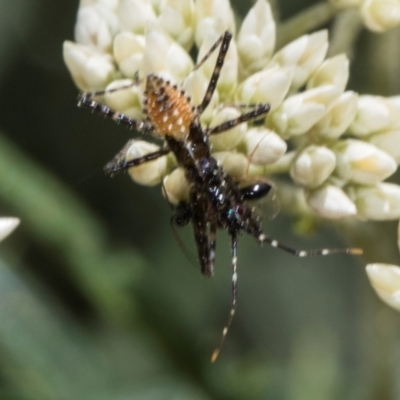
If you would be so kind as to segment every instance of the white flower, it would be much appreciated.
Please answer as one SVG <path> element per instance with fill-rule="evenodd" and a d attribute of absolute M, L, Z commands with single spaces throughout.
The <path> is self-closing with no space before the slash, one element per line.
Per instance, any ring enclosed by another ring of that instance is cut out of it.
<path fill-rule="evenodd" d="M 170 79 L 176 82 L 182 81 L 189 73 L 193 69 L 194 63 L 186 51 L 177 43 L 173 41 L 160 29 L 156 25 L 150 24 L 147 28 L 145 36 L 146 46 L 143 58 L 143 64 L 139 75 L 144 77 L 151 73 L 154 73 L 166 79 Z"/>
<path fill-rule="evenodd" d="M 292 78 L 292 70 L 288 68 L 281 68 L 273 67 L 262 71 L 255 73 L 248 78 L 237 88 L 235 96 L 241 104 L 246 104 L 267 103 L 271 105 L 271 110 L 275 110 L 283 101 L 289 90 Z"/>
<path fill-rule="evenodd" d="M 151 5 L 148 1 L 144 0 L 120 0 L 117 13 L 119 18 L 120 26 L 121 31 L 131 31 L 129 32 L 144 34 L 146 24 L 151 21 L 156 22 L 156 16 L 154 11 Z"/>
<path fill-rule="evenodd" d="M 106 90 L 112 90 L 118 88 L 127 88 L 123 90 L 112 91 L 104 96 L 105 103 L 111 108 L 120 112 L 132 118 L 140 118 L 142 113 L 141 108 L 141 91 L 138 86 L 132 85 L 132 81 L 128 79 L 122 80 L 116 80 L 109 84 L 106 88 Z"/>
<path fill-rule="evenodd" d="M 188 184 L 185 178 L 185 171 L 181 168 L 176 168 L 169 175 L 165 176 L 163 181 L 162 192 L 164 196 L 170 204 L 177 204 L 181 202 L 188 202 L 190 189 Z"/>
<path fill-rule="evenodd" d="M 230 150 L 234 148 L 243 140 L 246 135 L 247 129 L 247 124 L 243 123 L 238 125 L 235 127 L 219 134 L 214 135 L 210 137 L 210 142 L 214 151 Z M 226 107 L 221 110 L 217 112 L 211 121 L 210 128 L 212 128 L 220 124 L 238 117 L 242 114 L 240 112 L 238 109 L 231 107 Z"/>
<path fill-rule="evenodd" d="M 152 161 L 133 167 L 129 168 L 128 172 L 133 180 L 140 184 L 148 186 L 153 186 L 159 184 L 167 172 L 167 156 L 162 156 Z M 145 141 L 135 140 L 131 144 L 127 149 L 125 153 L 125 160 L 128 161 L 156 151 L 160 149 L 157 145 Z"/>
<path fill-rule="evenodd" d="M 322 63 L 311 77 L 307 83 L 307 87 L 308 89 L 324 85 L 333 85 L 337 88 L 344 90 L 347 84 L 349 76 L 349 60 L 345 54 L 340 54 L 336 56 L 326 60 Z"/>
<path fill-rule="evenodd" d="M 307 187 L 313 188 L 321 185 L 331 174 L 335 168 L 336 164 L 336 158 L 334 153 L 326 147 L 313 145 L 308 147 L 300 153 L 293 163 L 290 172 L 290 174 L 294 181 Z"/>
<path fill-rule="evenodd" d="M 271 126 L 284 137 L 287 138 L 293 135 L 300 135 L 305 133 L 326 114 L 333 105 L 340 97 L 341 91 L 333 86 L 322 86 L 288 97 L 282 104 L 270 117 Z"/>
<path fill-rule="evenodd" d="M 195 40 L 198 47 L 202 44 L 205 37 L 211 29 L 214 30 L 217 25 L 219 28 L 220 35 L 223 31 L 228 30 L 234 34 L 236 30 L 234 16 L 229 0 L 197 0 L 195 4 L 196 21 L 197 25 L 195 31 Z"/>
<path fill-rule="evenodd" d="M 366 267 L 366 271 L 372 287 L 375 291 L 380 299 L 390 306 L 400 312 L 400 269 L 398 266 L 387 264 L 368 264 Z"/>
<path fill-rule="evenodd" d="M 350 181 L 362 184 L 372 185 L 382 181 L 393 174 L 397 168 L 395 160 L 388 154 L 374 146 L 363 141 L 351 139 L 341 141 L 331 149 L 335 152 L 337 159 L 337 166 L 335 172 L 337 176 L 345 182 Z"/>
<path fill-rule="evenodd" d="M 349 61 L 344 54 L 325 59 L 328 46 L 327 30 L 302 36 L 282 48 L 274 55 L 276 27 L 268 0 L 258 0 L 245 17 L 236 38 L 234 15 L 228 0 L 86 0 L 81 2 L 76 29 L 78 44 L 65 42 L 64 58 L 76 84 L 83 90 L 111 89 L 125 86 L 124 90 L 115 91 L 94 99 L 141 122 L 145 119 L 142 110 L 144 84 L 148 74 L 156 74 L 181 87 L 191 99 L 193 107 L 201 104 L 210 82 L 220 47 L 210 53 L 210 49 L 227 29 L 233 34 L 221 71 L 219 81 L 208 106 L 199 118 L 205 130 L 249 111 L 261 103 L 268 103 L 272 109 L 265 118 L 240 124 L 228 131 L 209 137 L 213 155 L 236 180 L 252 176 L 284 174 L 284 179 L 290 179 L 315 213 L 326 218 L 341 218 L 353 216 L 358 212 L 359 218 L 390 219 L 396 217 L 395 192 L 380 184 L 395 171 L 400 160 L 400 96 L 388 98 L 358 94 L 351 91 L 344 92 L 349 76 Z M 172 202 L 184 201 L 187 191 L 187 183 L 171 155 L 130 170 L 130 174 L 139 182 L 150 185 L 163 181 L 167 188 L 167 198 Z M 356 0 L 334 0 L 335 5 L 362 7 L 375 22 L 387 18 L 385 8 L 391 0 L 369 0 L 364 0 L 363 5 Z M 120 156 L 130 159 L 158 149 L 155 145 L 139 141 Z M 208 53 L 208 58 L 199 68 L 193 69 L 195 64 L 190 55 L 197 53 L 197 63 Z"/>
<path fill-rule="evenodd" d="M 343 190 L 336 186 L 332 185 L 325 185 L 320 188 L 307 192 L 306 195 L 307 202 L 311 209 L 319 216 L 330 219 L 339 219 L 352 216 L 356 214 L 356 207 L 349 197 L 345 194 Z"/>
<path fill-rule="evenodd" d="M 266 0 L 258 0 L 245 17 L 238 35 L 237 41 L 239 58 L 241 65 L 241 69 L 243 76 L 247 76 L 264 68 L 271 56 L 275 46 L 275 33 L 276 29 L 270 5 Z"/>
<path fill-rule="evenodd" d="M 363 0 L 361 7 L 361 15 L 363 19 L 366 26 L 373 31 L 378 32 L 383 32 L 399 25 L 400 23 L 400 2 L 397 0 Z"/>
<path fill-rule="evenodd" d="M 77 42 L 83 45 L 105 52 L 110 52 L 114 33 L 118 30 L 118 18 L 110 7 L 105 4 L 90 4 L 79 9 L 77 17 L 77 22 L 75 26 L 75 37 Z"/>
<path fill-rule="evenodd" d="M 259 165 L 265 165 L 277 162 L 285 153 L 287 149 L 287 143 L 273 131 L 260 127 L 256 127 L 248 130 L 245 136 L 242 144 L 245 148 L 245 152 L 252 164 Z"/>
<path fill-rule="evenodd" d="M 244 154 L 225 151 L 226 152 L 219 152 L 213 153 L 213 157 L 219 162 L 221 163 L 225 171 L 229 174 L 235 179 L 241 179 L 246 177 L 249 167 L 249 160 Z"/>
<path fill-rule="evenodd" d="M 20 223 L 20 219 L 19 218 L 11 217 L 1 217 L 0 220 L 0 241 L 4 240 L 4 239 L 12 233 Z"/>
<path fill-rule="evenodd" d="M 358 187 L 352 189 L 351 194 L 357 208 L 358 215 L 363 218 L 370 220 L 391 220 L 400 218 L 400 186 L 389 183 L 380 183 L 374 186 Z"/>
<path fill-rule="evenodd" d="M 355 119 L 348 129 L 349 133 L 362 137 L 374 133 L 394 127 L 399 126 L 400 124 L 398 116 L 400 115 L 400 105 L 397 98 L 385 98 L 380 96 L 364 95 L 358 97 L 358 110 Z"/>
<path fill-rule="evenodd" d="M 193 43 L 194 37 L 195 17 L 193 0 L 165 0 L 161 3 L 161 7 L 159 21 L 164 30 L 185 49 L 190 49 Z"/>
<path fill-rule="evenodd" d="M 94 49 L 67 41 L 64 43 L 63 52 L 64 60 L 70 71 L 76 85 L 83 90 L 94 90 L 103 89 L 116 76 L 116 72 L 111 55 L 98 52 Z"/>
<path fill-rule="evenodd" d="M 115 38 L 113 44 L 113 54 L 120 70 L 125 77 L 134 78 L 137 71 L 139 71 L 143 58 L 145 47 L 145 38 L 144 36 L 125 31 L 118 34 Z"/>
<path fill-rule="evenodd" d="M 342 93 L 338 100 L 333 105 L 324 117 L 323 117 L 313 126 L 312 130 L 314 134 L 322 138 L 331 139 L 338 139 L 346 130 L 354 119 L 357 112 L 357 101 L 358 97 L 357 93 L 351 91 L 347 91 Z"/>
<path fill-rule="evenodd" d="M 327 31 L 323 30 L 309 35 L 305 35 L 288 44 L 274 55 L 269 65 L 278 65 L 281 67 L 294 67 L 294 74 L 291 89 L 296 90 L 303 86 L 320 65 L 324 59 L 328 48 L 328 38 Z"/>
<path fill-rule="evenodd" d="M 209 79 L 203 74 L 199 73 L 191 73 L 185 80 L 182 86 L 185 90 L 190 96 L 193 104 L 201 104 L 209 83 Z M 219 97 L 218 90 L 215 90 L 209 105 L 203 113 L 201 117 L 202 124 L 209 125 L 211 121 L 215 114 L 217 107 L 219 103 Z"/>
<path fill-rule="evenodd" d="M 395 159 L 398 164 L 400 163 L 400 128 L 391 130 L 382 132 L 383 133 L 378 133 L 372 136 L 368 140 L 369 142 L 390 155 Z"/>

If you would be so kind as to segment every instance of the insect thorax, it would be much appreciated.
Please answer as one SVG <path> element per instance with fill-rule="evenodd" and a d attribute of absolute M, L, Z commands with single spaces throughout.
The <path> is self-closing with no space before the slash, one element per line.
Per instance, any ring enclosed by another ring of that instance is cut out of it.
<path fill-rule="evenodd" d="M 154 128 L 155 133 L 164 136 L 170 136 L 178 140 L 184 140 L 188 135 L 190 123 L 195 119 L 196 115 L 195 109 L 191 103 L 190 99 L 183 90 L 178 89 L 177 85 L 171 85 L 169 81 L 152 74 L 146 78 L 146 88 L 144 93 L 143 112 L 147 117 L 147 119 Z"/>

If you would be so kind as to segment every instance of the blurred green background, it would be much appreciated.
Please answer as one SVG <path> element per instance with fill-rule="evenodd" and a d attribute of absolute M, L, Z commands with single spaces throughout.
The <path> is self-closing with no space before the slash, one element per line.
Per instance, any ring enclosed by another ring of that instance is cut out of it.
<path fill-rule="evenodd" d="M 364 258 L 345 256 L 299 259 L 267 247 L 261 248 L 246 236 L 239 241 L 239 308 L 219 360 L 213 365 L 209 360 L 229 312 L 231 279 L 229 240 L 223 231 L 218 237 L 216 275 L 212 280 L 204 279 L 185 257 L 174 238 L 169 225 L 171 211 L 158 189 L 137 186 L 126 176 L 109 179 L 103 175 L 102 168 L 131 136 L 128 131 L 76 107 L 77 91 L 62 60 L 62 42 L 72 39 L 78 0 L 0 0 L 0 215 L 18 215 L 22 221 L 17 231 L 0 246 L 0 399 L 126 400 L 193 399 L 372 399 L 400 399 L 400 316 L 379 302 L 369 285 L 363 268 L 366 262 L 389 262 L 400 264 L 396 242 L 396 223 L 361 224 L 361 230 L 349 232 L 353 244 L 368 248 Z M 364 93 L 391 95 L 400 93 L 400 30 L 377 36 L 362 30 L 348 50 L 353 62 L 349 88 Z M 269 224 L 268 234 L 296 247 L 309 248 L 347 246 L 345 238 L 339 237 L 332 224 L 319 227 L 315 234 L 300 238 L 292 231 L 297 219 L 282 212 Z M 282 20 L 286 20 L 315 2 L 283 0 L 277 3 Z M 233 4 L 243 16 L 252 3 L 238 0 Z M 185 230 L 182 235 L 191 239 L 191 230 Z"/>

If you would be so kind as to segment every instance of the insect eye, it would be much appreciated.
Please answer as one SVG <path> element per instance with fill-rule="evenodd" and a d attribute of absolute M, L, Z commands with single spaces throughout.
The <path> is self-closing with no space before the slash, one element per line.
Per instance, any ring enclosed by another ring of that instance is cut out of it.
<path fill-rule="evenodd" d="M 259 182 L 251 186 L 247 186 L 240 189 L 241 195 L 244 201 L 245 200 L 257 200 L 262 198 L 263 197 L 267 196 L 271 189 L 271 185 L 267 183 L 263 182 Z"/>

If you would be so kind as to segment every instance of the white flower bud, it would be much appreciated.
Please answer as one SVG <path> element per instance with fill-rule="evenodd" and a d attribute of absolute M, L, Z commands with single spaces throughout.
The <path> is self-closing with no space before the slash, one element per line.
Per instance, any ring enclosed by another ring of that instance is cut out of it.
<path fill-rule="evenodd" d="M 120 70 L 124 76 L 133 79 L 140 68 L 145 48 L 145 39 L 143 35 L 139 35 L 128 32 L 123 32 L 116 35 L 113 44 L 113 53 Z"/>
<path fill-rule="evenodd" d="M 399 126 L 400 105 L 396 97 L 392 98 L 386 98 L 379 96 L 363 95 L 358 97 L 358 110 L 355 119 L 348 129 L 349 133 L 359 136 L 365 136 L 377 132 L 388 129 L 392 127 Z"/>
<path fill-rule="evenodd" d="M 111 56 L 107 54 L 102 54 L 91 48 L 71 42 L 65 41 L 63 48 L 63 54 L 64 60 L 70 72 L 75 83 L 81 90 L 86 91 L 102 89 L 115 77 L 116 73 L 115 67 Z"/>
<path fill-rule="evenodd" d="M 342 94 L 323 118 L 314 125 L 313 130 L 318 136 L 329 139 L 336 139 L 342 135 L 346 130 L 354 119 L 357 112 L 357 106 L 358 94 L 351 91 L 347 91 Z"/>
<path fill-rule="evenodd" d="M 376 134 L 372 136 L 368 139 L 369 142 L 390 155 L 395 159 L 398 164 L 400 163 L 400 128 L 391 130 Z"/>
<path fill-rule="evenodd" d="M 326 30 L 322 30 L 309 35 L 305 35 L 288 44 L 274 55 L 269 65 L 275 65 L 277 64 L 282 67 L 294 67 L 294 74 L 292 82 L 291 90 L 294 91 L 304 85 L 309 78 L 316 70 L 320 65 L 324 59 L 328 48 L 328 35 Z"/>
<path fill-rule="evenodd" d="M 4 240 L 4 239 L 14 231 L 19 224 L 20 223 L 20 219 L 19 218 L 11 217 L 1 217 L 0 220 L 0 241 Z"/>
<path fill-rule="evenodd" d="M 276 112 L 272 113 L 269 122 L 276 131 L 286 138 L 295 135 L 300 135 L 306 132 L 325 115 L 340 96 L 341 91 L 332 86 L 322 86 L 288 97 L 283 103 Z"/>
<path fill-rule="evenodd" d="M 361 217 L 370 220 L 391 220 L 400 218 L 400 186 L 389 183 L 380 183 L 375 186 L 357 187 L 353 189 L 352 196 L 357 208 L 358 214 Z"/>
<path fill-rule="evenodd" d="M 134 181 L 142 185 L 149 186 L 153 186 L 159 184 L 167 171 L 167 156 L 162 156 L 152 161 L 146 162 L 138 166 L 129 168 L 128 173 Z M 159 146 L 145 141 L 138 140 L 133 142 L 126 151 L 125 156 L 125 160 L 128 161 L 141 157 L 145 155 L 159 150 Z"/>
<path fill-rule="evenodd" d="M 232 39 L 227 53 L 224 60 L 224 66 L 221 70 L 217 86 L 221 100 L 230 96 L 236 88 L 238 77 L 238 55 L 235 41 Z M 217 41 L 221 34 L 215 29 L 210 28 L 207 33 L 201 46 L 197 58 L 198 62 L 208 53 L 213 44 Z M 200 70 L 207 78 L 209 81 L 213 73 L 218 55 L 218 51 L 215 51 L 202 66 Z"/>
<path fill-rule="evenodd" d="M 383 32 L 393 28 L 400 24 L 400 2 L 397 0 L 364 0 L 361 6 L 361 16 L 366 26 L 371 30 L 377 32 Z"/>
<path fill-rule="evenodd" d="M 161 5 L 160 15 L 159 18 L 160 24 L 165 31 L 186 50 L 190 49 L 193 43 L 194 37 L 195 17 L 193 0 L 165 0 Z"/>
<path fill-rule="evenodd" d="M 197 21 L 195 35 L 195 41 L 198 47 L 200 47 L 211 28 L 214 31 L 216 22 L 219 27 L 221 33 L 227 30 L 231 32 L 234 36 L 236 30 L 234 16 L 229 0 L 197 0 L 195 3 L 195 12 Z"/>
<path fill-rule="evenodd" d="M 156 22 L 156 16 L 153 9 L 151 4 L 145 0 L 120 0 L 118 8 L 118 15 L 120 23 L 121 31 L 130 31 L 136 33 L 143 34 L 145 31 L 145 27 L 148 22 Z"/>
<path fill-rule="evenodd" d="M 219 152 L 213 153 L 213 157 L 219 162 L 221 163 L 226 172 L 230 175 L 235 179 L 241 179 L 247 175 L 247 171 L 249 167 L 249 161 L 244 154 L 225 151 L 223 152 Z"/>
<path fill-rule="evenodd" d="M 331 174 L 335 168 L 336 164 L 336 158 L 334 153 L 326 147 L 320 146 L 309 146 L 299 154 L 292 165 L 290 172 L 290 174 L 294 181 L 307 187 L 313 188 L 322 184 Z"/>
<path fill-rule="evenodd" d="M 241 71 L 245 71 L 246 76 L 251 74 L 264 68 L 272 55 L 275 45 L 275 34 L 276 28 L 270 5 L 266 0 L 258 0 L 248 13 L 244 19 L 237 39 L 237 43 L 240 62 L 241 67 Z"/>
<path fill-rule="evenodd" d="M 258 165 L 264 165 L 273 163 L 279 160 L 285 153 L 287 149 L 287 145 L 285 141 L 273 131 L 260 127 L 256 127 L 248 130 L 244 139 L 243 144 L 245 147 L 245 151 L 251 163 Z"/>
<path fill-rule="evenodd" d="M 145 37 L 146 41 L 145 51 L 143 59 L 143 68 L 140 72 L 140 76 L 144 77 L 151 73 L 153 73 L 161 76 L 165 79 L 171 79 L 175 82 L 181 82 L 193 68 L 193 61 L 185 50 L 177 43 L 173 41 L 161 30 L 154 25 L 149 25 L 147 28 Z"/>
<path fill-rule="evenodd" d="M 324 185 L 323 187 L 310 191 L 306 195 L 306 199 L 308 204 L 314 213 L 322 217 L 332 219 L 339 219 L 352 216 L 356 214 L 356 208 L 354 204 L 346 194 L 339 187 L 332 185 Z"/>
<path fill-rule="evenodd" d="M 230 150 L 236 147 L 244 138 L 246 134 L 247 128 L 247 123 L 241 123 L 233 128 L 221 133 L 213 135 L 210 135 L 209 139 L 213 149 L 213 151 Z M 225 122 L 236 118 L 240 116 L 241 114 L 239 110 L 235 108 L 231 107 L 225 107 L 216 114 L 213 118 L 210 124 L 210 128 L 217 126 Z"/>
<path fill-rule="evenodd" d="M 143 114 L 142 113 L 142 106 L 141 97 L 142 93 L 141 89 L 137 86 L 132 84 L 132 80 L 126 79 L 124 80 L 116 80 L 109 84 L 106 88 L 106 90 L 110 90 L 118 88 L 122 88 L 120 90 L 109 93 L 107 93 L 104 97 L 106 105 L 112 109 L 124 114 L 132 118 L 137 119 L 141 119 Z"/>
<path fill-rule="evenodd" d="M 162 193 L 169 203 L 173 204 L 177 204 L 181 202 L 188 202 L 190 190 L 189 185 L 185 177 L 185 172 L 183 168 L 175 168 L 171 173 L 164 177 L 162 189 Z"/>
<path fill-rule="evenodd" d="M 322 63 L 311 77 L 307 83 L 307 87 L 308 89 L 324 85 L 332 85 L 339 89 L 343 91 L 347 83 L 349 76 L 349 60 L 345 54 L 340 54 L 336 56 L 326 60 Z"/>
<path fill-rule="evenodd" d="M 79 8 L 77 16 L 77 21 L 75 27 L 75 38 L 78 43 L 92 48 L 102 52 L 110 52 L 112 43 L 113 34 L 117 31 L 118 25 L 118 19 L 114 12 L 108 7 L 97 4 L 92 4 L 94 5 L 84 6 Z"/>
<path fill-rule="evenodd" d="M 357 140 L 349 139 L 338 142 L 332 149 L 335 153 L 337 158 L 337 166 L 335 172 L 338 177 L 345 181 L 351 181 L 362 184 L 372 185 L 384 180 L 395 172 L 397 168 L 395 160 L 388 154 L 368 143 Z"/>
<path fill-rule="evenodd" d="M 275 110 L 281 104 L 289 89 L 292 78 L 292 70 L 287 68 L 270 68 L 251 75 L 237 88 L 235 96 L 240 103 L 246 104 L 267 103 L 271 105 L 271 110 Z"/>
<path fill-rule="evenodd" d="M 371 285 L 380 299 L 388 305 L 400 312 L 400 268 L 394 265 L 378 263 L 380 264 L 368 264 L 366 267 L 366 271 Z"/>
<path fill-rule="evenodd" d="M 193 105 L 197 105 L 201 104 L 209 84 L 209 80 L 203 74 L 194 72 L 194 73 L 189 74 L 187 78 L 184 81 L 182 86 L 190 97 Z M 203 124 L 209 125 L 215 113 L 214 111 L 217 107 L 219 103 L 219 97 L 218 90 L 215 90 L 209 105 L 208 105 L 201 116 L 201 120 Z"/>

